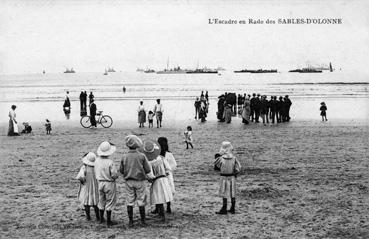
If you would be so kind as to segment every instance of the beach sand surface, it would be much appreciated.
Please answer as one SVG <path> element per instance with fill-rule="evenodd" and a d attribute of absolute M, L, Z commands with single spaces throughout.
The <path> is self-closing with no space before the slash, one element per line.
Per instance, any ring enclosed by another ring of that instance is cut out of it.
<path fill-rule="evenodd" d="M 46 135 L 42 125 L 34 125 L 34 134 L 15 137 L 0 136 L 2 157 L 0 161 L 0 203 L 2 207 L 0 211 L 0 233 L 2 238 L 221 238 L 369 238 L 369 218 L 368 122 L 341 121 L 337 122 L 303 121 L 267 126 L 252 124 L 244 127 L 237 118 L 231 124 L 208 122 L 203 124 L 192 121 L 194 144 L 194 149 L 184 150 L 183 133 L 188 122 L 166 125 L 162 128 L 143 128 L 118 122 L 110 129 L 84 129 L 76 123 L 54 124 L 52 134 Z M 124 144 L 124 137 L 132 132 L 144 139 L 157 139 L 160 135 L 168 138 L 169 146 L 179 164 L 174 174 L 176 189 L 175 200 L 172 204 L 173 214 L 166 214 L 167 222 L 163 223 L 146 208 L 148 227 L 140 227 L 138 208 L 134 209 L 135 228 L 129 228 L 125 202 L 124 183 L 121 175 L 117 181 L 118 201 L 112 218 L 120 224 L 110 228 L 96 222 L 92 211 L 92 221 L 88 222 L 77 198 L 79 183 L 75 178 L 81 165 L 80 157 L 86 152 L 95 151 L 100 142 L 108 140 L 118 146 L 113 158 L 117 166 L 127 149 Z M 213 170 L 214 155 L 224 140 L 232 141 L 235 153 L 243 168 L 237 179 L 238 191 L 235 215 L 215 215 L 222 205 L 222 199 L 218 197 L 219 173 Z"/>

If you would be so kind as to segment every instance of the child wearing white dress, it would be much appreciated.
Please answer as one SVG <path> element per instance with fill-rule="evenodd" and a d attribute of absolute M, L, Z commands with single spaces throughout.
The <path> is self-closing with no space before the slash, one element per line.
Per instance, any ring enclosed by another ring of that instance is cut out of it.
<path fill-rule="evenodd" d="M 90 213 L 90 207 L 93 206 L 97 220 L 100 220 L 99 212 L 98 207 L 98 183 L 95 176 L 94 167 L 96 156 L 94 153 L 90 152 L 83 156 L 82 160 L 83 164 L 76 178 L 76 179 L 80 181 L 80 185 L 78 193 L 78 199 L 84 206 L 87 220 L 91 220 Z"/>
<path fill-rule="evenodd" d="M 176 161 L 173 155 L 169 150 L 168 143 L 168 141 L 166 137 L 159 137 L 158 140 L 159 145 L 161 149 L 160 155 L 161 155 L 168 164 L 170 168 L 170 169 L 167 176 L 172 193 L 174 196 L 175 190 L 175 188 L 173 175 L 173 171 L 176 169 L 177 165 Z M 167 213 L 171 213 L 171 202 L 167 202 Z"/>
<path fill-rule="evenodd" d="M 173 200 L 173 195 L 169 183 L 167 176 L 171 170 L 169 165 L 163 157 L 159 155 L 161 151 L 157 143 L 151 140 L 143 141 L 142 151 L 146 156 L 149 161 L 150 166 L 152 170 L 149 174 L 152 182 L 150 189 L 150 201 L 151 205 L 155 205 L 162 222 L 165 222 L 164 205 L 165 204 Z"/>
<path fill-rule="evenodd" d="M 188 147 L 190 144 L 191 148 L 193 148 L 192 141 L 193 141 L 192 136 L 192 128 L 191 126 L 187 126 L 187 130 L 184 132 L 185 140 L 184 140 L 186 144 L 186 149 L 190 148 Z"/>

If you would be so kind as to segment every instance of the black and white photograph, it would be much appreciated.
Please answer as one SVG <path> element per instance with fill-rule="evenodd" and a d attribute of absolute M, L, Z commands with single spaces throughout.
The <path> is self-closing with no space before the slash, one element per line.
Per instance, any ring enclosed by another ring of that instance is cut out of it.
<path fill-rule="evenodd" d="M 369 238 L 369 0 L 259 0 L 110 0 L 2 0 L 0 4 L 0 181 L 0 238 L 7 238 L 334 238 Z"/>

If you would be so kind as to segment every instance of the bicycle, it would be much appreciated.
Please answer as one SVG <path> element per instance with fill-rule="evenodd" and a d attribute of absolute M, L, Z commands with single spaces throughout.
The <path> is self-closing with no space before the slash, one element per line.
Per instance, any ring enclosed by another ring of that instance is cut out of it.
<path fill-rule="evenodd" d="M 99 116 L 97 120 L 96 118 L 96 123 L 99 124 L 100 124 L 105 128 L 109 128 L 112 126 L 113 122 L 112 118 L 108 115 L 102 115 L 103 111 L 97 111 L 99 112 L 95 115 L 98 116 Z M 86 115 L 81 118 L 80 123 L 84 128 L 90 128 L 91 126 L 90 116 Z"/>

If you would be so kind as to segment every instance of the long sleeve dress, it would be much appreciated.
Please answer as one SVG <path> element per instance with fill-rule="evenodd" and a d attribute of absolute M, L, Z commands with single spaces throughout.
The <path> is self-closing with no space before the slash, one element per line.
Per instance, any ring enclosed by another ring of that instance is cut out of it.
<path fill-rule="evenodd" d="M 167 175 L 171 169 L 167 161 L 164 160 L 162 156 L 158 156 L 157 158 L 149 162 L 152 170 L 151 174 L 152 173 L 154 177 L 150 190 L 150 201 L 151 205 L 162 204 L 169 202 L 173 200 L 173 196 L 172 192 Z"/>
<path fill-rule="evenodd" d="M 83 165 L 80 170 L 76 178 L 76 179 L 81 181 L 85 183 L 80 183 L 78 194 L 78 198 L 80 202 L 84 205 L 95 206 L 93 205 L 98 205 L 98 183 L 96 179 L 95 174 L 94 167 L 85 165 Z"/>
<path fill-rule="evenodd" d="M 14 110 L 10 110 L 9 113 L 9 121 L 8 134 L 6 135 L 11 136 L 19 135 L 19 132 L 18 127 L 16 121 L 16 114 Z"/>
<path fill-rule="evenodd" d="M 172 153 L 166 151 L 164 161 L 169 165 L 170 169 L 169 171 L 168 169 L 168 178 L 169 184 L 173 194 L 175 193 L 175 187 L 174 182 L 173 171 L 176 169 L 177 165 L 176 161 Z"/>

